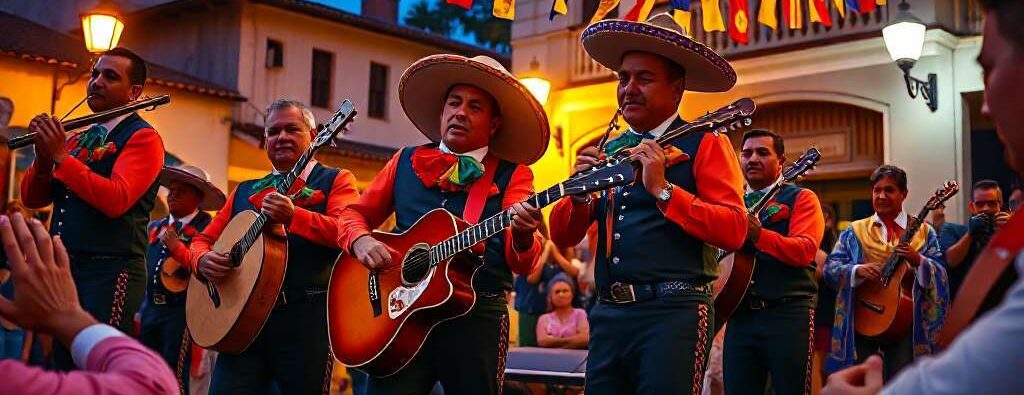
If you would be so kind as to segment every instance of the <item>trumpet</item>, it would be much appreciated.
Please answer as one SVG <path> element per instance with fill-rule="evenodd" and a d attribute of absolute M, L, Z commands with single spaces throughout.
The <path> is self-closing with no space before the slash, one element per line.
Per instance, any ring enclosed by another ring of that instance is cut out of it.
<path fill-rule="evenodd" d="M 170 102 L 170 96 L 165 94 L 159 96 L 138 100 L 119 107 L 104 111 L 61 122 L 65 130 L 69 132 L 92 124 L 105 122 L 109 120 L 138 110 L 145 109 L 152 110 L 159 106 L 166 104 Z M 20 136 L 12 138 L 7 142 L 8 147 L 12 150 L 32 145 L 35 143 L 35 137 L 37 133 L 33 132 Z"/>

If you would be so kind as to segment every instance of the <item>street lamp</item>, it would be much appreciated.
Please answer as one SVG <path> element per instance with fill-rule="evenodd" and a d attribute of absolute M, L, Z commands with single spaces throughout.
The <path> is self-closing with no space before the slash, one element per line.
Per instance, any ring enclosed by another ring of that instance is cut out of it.
<path fill-rule="evenodd" d="M 903 72 L 908 92 L 911 98 L 915 98 L 920 94 L 933 113 L 937 110 L 937 76 L 933 73 L 928 74 L 927 82 L 910 76 L 910 71 L 921 55 L 926 31 L 926 25 L 909 11 L 910 7 L 906 0 L 902 0 L 898 7 L 898 13 L 891 23 L 882 30 L 884 41 L 891 58 Z"/>
<path fill-rule="evenodd" d="M 519 78 L 520 81 L 538 101 L 543 106 L 545 105 L 550 92 L 550 82 L 543 78 L 539 77 L 539 63 L 536 58 L 532 58 L 530 65 L 530 73 L 527 75 L 532 75 L 534 76 Z"/>
<path fill-rule="evenodd" d="M 97 7 L 81 16 L 83 32 L 86 46 L 88 51 L 93 54 L 99 54 L 116 47 L 120 38 L 124 25 L 114 7 L 105 0 L 101 0 Z"/>

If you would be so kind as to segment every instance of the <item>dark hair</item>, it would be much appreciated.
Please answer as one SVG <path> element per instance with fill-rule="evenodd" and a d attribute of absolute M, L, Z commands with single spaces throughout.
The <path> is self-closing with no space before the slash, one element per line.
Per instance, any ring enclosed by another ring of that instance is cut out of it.
<path fill-rule="evenodd" d="M 893 165 L 881 165 L 870 176 L 871 185 L 875 184 L 885 177 L 889 177 L 893 178 L 900 190 L 906 193 L 907 189 L 907 175 L 905 171 Z"/>
<path fill-rule="evenodd" d="M 785 154 L 784 140 L 782 136 L 770 130 L 764 129 L 754 129 L 746 132 L 742 137 L 741 146 L 750 138 L 763 137 L 771 137 L 773 142 L 772 145 L 776 155 L 780 157 Z"/>
<path fill-rule="evenodd" d="M 1019 0 L 978 0 L 983 10 L 991 11 L 998 17 L 999 33 L 1002 35 L 1019 50 L 1024 50 L 1024 24 L 1020 23 L 1024 20 L 1024 3 Z"/>
<path fill-rule="evenodd" d="M 130 59 L 129 80 L 132 85 L 137 85 L 144 86 L 148 73 L 148 67 L 145 61 L 137 54 L 123 47 L 116 47 L 103 53 L 101 56 L 117 56 Z"/>
<path fill-rule="evenodd" d="M 995 189 L 999 200 L 1002 201 L 1002 191 L 997 181 L 989 179 L 985 179 L 977 181 L 973 185 L 973 191 L 984 190 Z"/>

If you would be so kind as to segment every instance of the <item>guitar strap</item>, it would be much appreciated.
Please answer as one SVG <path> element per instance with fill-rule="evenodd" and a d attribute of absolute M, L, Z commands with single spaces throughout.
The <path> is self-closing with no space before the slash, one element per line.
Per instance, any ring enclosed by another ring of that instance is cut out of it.
<path fill-rule="evenodd" d="M 489 155 L 483 161 L 485 171 L 483 175 L 477 180 L 473 184 L 470 188 L 466 203 L 463 212 L 463 219 L 470 224 L 476 224 L 479 220 L 483 212 L 499 163 L 496 157 Z"/>
<path fill-rule="evenodd" d="M 967 327 L 976 317 L 980 308 L 994 287 L 1012 266 L 1014 261 L 1024 247 L 1024 216 L 1019 209 L 1000 231 L 993 236 L 990 242 L 978 257 L 966 276 L 954 301 L 947 321 L 940 334 L 939 345 L 943 348 L 948 347 L 959 333 Z"/>

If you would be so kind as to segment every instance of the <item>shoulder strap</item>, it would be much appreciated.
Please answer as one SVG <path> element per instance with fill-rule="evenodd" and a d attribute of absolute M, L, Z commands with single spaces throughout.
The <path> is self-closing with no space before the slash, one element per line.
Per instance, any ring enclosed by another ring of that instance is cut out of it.
<path fill-rule="evenodd" d="M 463 219 L 471 224 L 476 224 L 481 216 L 493 182 L 499 163 L 496 157 L 489 155 L 484 160 L 483 164 L 485 168 L 484 174 L 477 180 L 473 184 L 470 188 L 463 214 Z"/>

